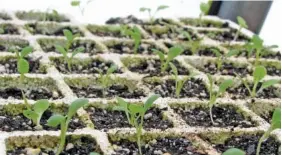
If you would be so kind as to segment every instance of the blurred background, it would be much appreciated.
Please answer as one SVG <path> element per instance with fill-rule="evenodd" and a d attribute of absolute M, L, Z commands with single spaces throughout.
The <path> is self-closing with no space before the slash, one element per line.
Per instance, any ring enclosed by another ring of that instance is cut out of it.
<path fill-rule="evenodd" d="M 172 18 L 181 17 L 197 17 L 200 13 L 199 6 L 201 2 L 206 2 L 209 0 L 81 0 L 81 8 L 70 6 L 71 0 L 0 0 L 0 10 L 10 11 L 23 10 L 30 10 L 45 11 L 48 9 L 54 9 L 61 13 L 66 13 L 72 15 L 79 23 L 91 23 L 102 24 L 111 17 L 124 17 L 132 14 L 133 15 L 139 18 L 144 18 L 148 17 L 147 13 L 138 12 L 140 7 L 145 7 L 155 9 L 160 5 L 168 5 L 170 8 L 157 13 L 156 17 L 168 17 Z M 250 3 L 247 5 L 237 5 L 235 8 L 235 4 L 230 5 L 227 2 L 228 6 L 220 4 L 225 7 L 218 11 L 222 16 L 225 12 L 224 18 L 229 13 L 242 12 L 242 8 L 251 12 L 249 19 L 253 16 L 265 16 L 263 25 L 259 20 L 258 26 L 260 31 L 259 35 L 264 39 L 267 45 L 278 45 L 281 52 L 282 42 L 281 38 L 282 32 L 281 16 L 282 14 L 282 0 L 277 0 L 269 3 L 258 4 L 257 1 L 244 1 Z M 84 14 L 81 13 L 81 9 L 84 9 Z M 233 3 L 239 1 L 232 1 Z M 252 5 L 256 3 L 259 5 Z"/>

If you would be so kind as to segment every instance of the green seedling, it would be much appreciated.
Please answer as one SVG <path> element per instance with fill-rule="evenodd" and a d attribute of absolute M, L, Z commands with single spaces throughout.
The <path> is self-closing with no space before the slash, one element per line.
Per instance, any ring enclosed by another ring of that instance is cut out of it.
<path fill-rule="evenodd" d="M 71 4 L 70 2 L 71 6 L 75 7 L 79 7 L 81 14 L 84 15 L 85 9 L 88 4 L 89 6 L 89 2 L 90 3 L 94 0 L 88 0 L 85 5 L 85 7 L 82 7 L 81 2 L 80 0 L 73 0 L 72 2 L 71 0 Z"/>
<path fill-rule="evenodd" d="M 259 155 L 261 147 L 262 142 L 268 139 L 270 135 L 270 133 L 276 129 L 281 129 L 281 110 L 280 108 L 276 108 L 272 116 L 271 125 L 268 129 L 262 136 L 259 140 L 256 152 L 256 155 Z"/>
<path fill-rule="evenodd" d="M 169 64 L 169 62 L 173 61 L 172 60 L 183 52 L 183 49 L 179 47 L 171 47 L 169 50 L 168 54 L 166 57 L 164 53 L 158 50 L 154 49 L 153 48 L 154 53 L 158 55 L 161 62 L 161 71 L 163 74 L 166 70 Z"/>
<path fill-rule="evenodd" d="M 140 30 L 135 26 L 131 29 L 126 26 L 123 26 L 122 29 L 123 33 L 128 36 L 130 36 L 131 39 L 134 40 L 134 54 L 137 54 L 137 52 L 139 45 L 140 45 L 142 36 Z"/>
<path fill-rule="evenodd" d="M 103 90 L 103 97 L 105 97 L 105 93 L 107 88 L 111 85 L 111 77 L 110 79 L 111 74 L 117 70 L 119 68 L 115 65 L 113 65 L 107 70 L 106 74 L 103 74 L 103 71 L 98 69 L 96 69 L 99 73 L 99 80 Z"/>
<path fill-rule="evenodd" d="M 33 109 L 28 109 L 23 111 L 23 115 L 29 119 L 33 121 L 33 122 L 37 127 L 41 127 L 40 122 L 42 116 L 44 112 L 48 109 L 50 104 L 49 104 L 48 100 L 44 99 L 40 100 L 36 101 L 36 102 L 33 107 Z"/>
<path fill-rule="evenodd" d="M 66 138 L 66 134 L 68 127 L 69 124 L 72 118 L 76 113 L 78 109 L 79 109 L 89 103 L 87 99 L 84 99 L 80 98 L 82 99 L 77 99 L 70 104 L 67 115 L 64 116 L 60 114 L 56 114 L 50 117 L 47 121 L 47 125 L 51 127 L 57 127 L 59 124 L 61 129 L 60 138 L 60 142 L 59 147 L 56 153 L 56 155 L 58 155 L 63 151 L 65 144 Z"/>
<path fill-rule="evenodd" d="M 5 33 L 4 28 L 0 26 L 0 34 L 4 34 Z"/>
<path fill-rule="evenodd" d="M 239 25 L 239 29 L 237 31 L 233 40 L 234 41 L 236 41 L 239 35 L 242 28 L 246 28 L 247 30 L 248 26 L 246 22 L 242 17 L 238 16 L 237 17 L 237 21 Z"/>
<path fill-rule="evenodd" d="M 261 54 L 261 53 L 264 47 L 263 46 L 263 41 L 258 35 L 254 35 L 251 40 L 251 44 L 250 42 L 251 46 L 250 49 L 255 50 L 256 52 L 255 65 L 256 67 L 259 63 L 259 61 Z"/>
<path fill-rule="evenodd" d="M 187 32 L 185 31 L 181 31 L 183 32 L 179 32 L 186 38 L 187 38 L 189 44 L 189 48 L 190 47 L 193 54 L 193 55 L 196 54 L 201 44 L 201 42 L 202 38 L 197 40 L 193 40 L 191 35 Z"/>
<path fill-rule="evenodd" d="M 239 50 L 235 50 L 234 48 L 234 50 L 230 50 L 228 53 L 224 54 L 220 53 L 218 49 L 216 48 L 212 48 L 211 51 L 215 54 L 217 58 L 216 61 L 217 65 L 217 69 L 218 71 L 222 68 L 222 64 L 227 60 L 227 58 L 237 55 L 239 52 Z"/>
<path fill-rule="evenodd" d="M 66 29 L 64 29 L 63 31 L 65 38 L 66 36 L 67 42 L 65 46 L 66 47 L 60 46 L 62 45 L 57 45 L 55 46 L 56 50 L 60 52 L 63 56 L 65 60 L 66 61 L 68 66 L 68 70 L 71 71 L 71 67 L 72 61 L 74 56 L 77 55 L 77 54 L 85 51 L 85 48 L 83 47 L 79 47 L 74 50 L 71 55 L 72 56 L 68 56 L 69 51 L 70 53 L 70 48 L 73 43 L 74 39 L 80 35 L 78 34 L 73 35 L 71 31 Z"/>
<path fill-rule="evenodd" d="M 210 74 L 207 74 L 208 79 L 209 81 L 209 85 L 208 89 L 210 98 L 209 100 L 209 104 L 210 118 L 213 124 L 215 124 L 213 120 L 212 110 L 213 106 L 216 102 L 216 99 L 220 96 L 221 96 L 226 92 L 227 88 L 231 87 L 233 84 L 233 80 L 231 79 L 224 80 L 219 86 L 219 87 L 218 91 L 215 91 L 214 88 L 214 83 L 212 78 Z"/>
<path fill-rule="evenodd" d="M 45 13 L 44 14 L 43 21 L 46 21 L 47 19 L 47 17 L 49 13 L 49 11 L 51 11 L 51 15 L 52 15 L 56 18 L 54 19 L 59 19 L 60 17 L 58 12 L 54 9 L 47 8 Z"/>
<path fill-rule="evenodd" d="M 143 12 L 147 11 L 149 15 L 150 22 L 152 25 L 155 19 L 155 17 L 157 13 L 158 12 L 165 9 L 169 8 L 169 6 L 163 5 L 159 5 L 154 14 L 151 14 L 151 9 L 150 8 L 142 7 L 138 10 L 141 12 Z"/>
<path fill-rule="evenodd" d="M 203 1 L 200 5 L 200 8 L 201 12 L 199 16 L 199 25 L 202 26 L 202 16 L 206 15 L 206 13 L 207 15 L 210 8 L 210 3 L 209 2 L 205 3 Z"/>
<path fill-rule="evenodd" d="M 221 155 L 246 155 L 246 153 L 240 149 L 236 148 L 231 148 L 227 150 Z"/>
<path fill-rule="evenodd" d="M 149 97 L 143 105 L 137 104 L 131 104 L 123 100 L 122 98 L 118 97 L 117 98 L 118 106 L 117 106 L 114 108 L 115 110 L 124 111 L 126 115 L 128 121 L 130 125 L 132 125 L 136 130 L 137 143 L 139 151 L 139 154 L 142 155 L 141 144 L 141 137 L 143 128 L 144 118 L 146 111 L 150 109 L 156 99 L 157 100 L 160 96 L 158 95 L 151 95 L 153 96 Z"/>
<path fill-rule="evenodd" d="M 25 58 L 28 54 L 32 53 L 33 49 L 32 47 L 28 46 L 24 48 L 23 48 L 19 54 L 18 50 L 15 50 L 17 58 L 17 69 L 20 74 L 20 78 L 22 82 L 24 78 L 24 76 L 25 74 L 29 72 L 29 63 Z"/>
<path fill-rule="evenodd" d="M 263 81 L 261 86 L 257 92 L 257 89 L 259 82 L 263 80 L 263 79 L 267 74 L 266 68 L 263 66 L 256 66 L 253 72 L 253 80 L 254 84 L 252 90 L 249 86 L 247 81 L 239 76 L 239 75 L 235 73 L 240 79 L 244 85 L 247 89 L 249 93 L 252 98 L 256 97 L 256 95 L 264 89 L 265 89 L 276 84 L 280 82 L 280 81 L 276 79 L 272 79 L 264 81 Z"/>
<path fill-rule="evenodd" d="M 173 63 L 169 63 L 170 66 L 174 75 L 175 85 L 175 90 L 176 88 L 175 94 L 178 99 L 180 95 L 180 93 L 183 87 L 185 82 L 192 77 L 196 75 L 197 74 L 192 73 L 191 75 L 187 77 L 181 78 L 178 76 L 178 71 L 176 67 Z"/>

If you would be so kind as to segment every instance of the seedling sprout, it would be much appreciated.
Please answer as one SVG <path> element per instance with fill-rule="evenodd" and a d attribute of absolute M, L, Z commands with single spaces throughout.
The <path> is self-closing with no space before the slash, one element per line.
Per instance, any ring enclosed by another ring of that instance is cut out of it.
<path fill-rule="evenodd" d="M 242 28 L 246 28 L 247 30 L 248 26 L 246 22 L 242 17 L 238 16 L 237 17 L 237 21 L 239 24 L 239 28 L 236 33 L 233 41 L 236 41 L 239 35 Z"/>
<path fill-rule="evenodd" d="M 134 42 L 134 54 L 137 54 L 138 48 L 141 42 L 142 35 L 141 34 L 140 30 L 135 26 L 131 29 L 126 26 L 123 26 L 122 28 L 125 35 L 130 36 L 130 37 Z"/>
<path fill-rule="evenodd" d="M 165 9 L 169 8 L 169 6 L 163 5 L 159 5 L 154 14 L 151 14 L 151 9 L 150 8 L 142 7 L 138 10 L 141 12 L 143 12 L 147 11 L 149 15 L 150 23 L 153 24 L 153 23 L 155 19 L 154 19 L 157 13 L 158 12 Z"/>
<path fill-rule="evenodd" d="M 118 67 L 116 65 L 113 65 L 107 70 L 106 74 L 103 74 L 103 71 L 98 69 L 97 70 L 99 73 L 99 80 L 101 84 L 103 91 L 103 97 L 105 97 L 105 93 L 106 89 L 110 86 L 111 82 L 110 83 L 111 78 L 112 77 L 110 77 L 112 73 L 116 71 Z"/>
<path fill-rule="evenodd" d="M 216 57 L 217 57 L 216 61 L 217 65 L 217 70 L 219 71 L 222 67 L 223 61 L 224 63 L 227 59 L 228 58 L 238 54 L 239 52 L 239 50 L 231 50 L 227 53 L 225 54 L 221 54 L 217 48 L 212 48 L 211 50 L 214 54 L 215 52 Z"/>

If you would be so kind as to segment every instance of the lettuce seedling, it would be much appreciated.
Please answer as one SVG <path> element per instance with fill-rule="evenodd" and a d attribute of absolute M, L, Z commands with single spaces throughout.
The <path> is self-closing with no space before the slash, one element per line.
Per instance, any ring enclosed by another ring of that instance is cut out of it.
<path fill-rule="evenodd" d="M 18 50 L 15 50 L 17 58 L 17 69 L 20 74 L 20 78 L 22 82 L 24 78 L 24 74 L 25 74 L 29 72 L 29 63 L 25 58 L 28 54 L 32 53 L 33 49 L 32 47 L 28 46 L 24 48 L 23 48 L 19 54 Z"/>
<path fill-rule="evenodd" d="M 275 79 L 265 80 L 267 81 L 262 82 L 262 84 L 258 91 L 257 92 L 257 87 L 259 83 L 267 74 L 266 68 L 263 66 L 256 66 L 253 72 L 253 80 L 254 84 L 252 90 L 248 84 L 248 82 L 242 78 L 237 74 L 235 73 L 240 79 L 244 85 L 247 89 L 249 93 L 252 98 L 256 97 L 256 94 L 260 92 L 264 89 L 269 87 L 275 84 L 279 83 L 279 80 Z"/>
<path fill-rule="evenodd" d="M 239 28 L 236 33 L 234 37 L 233 41 L 236 41 L 239 35 L 242 28 L 246 28 L 247 30 L 248 26 L 246 22 L 242 17 L 238 16 L 237 17 L 237 21 L 239 25 Z"/>
<path fill-rule="evenodd" d="M 77 100 L 73 101 L 69 107 L 67 115 L 64 116 L 60 114 L 56 114 L 50 117 L 47 121 L 47 125 L 51 127 L 57 127 L 59 124 L 61 129 L 60 138 L 60 142 L 59 147 L 56 153 L 56 155 L 59 155 L 63 150 L 65 143 L 66 138 L 66 134 L 68 127 L 69 124 L 72 118 L 76 113 L 78 109 L 79 109 L 89 103 L 87 99 L 79 98 L 81 99 L 75 99 Z"/>
<path fill-rule="evenodd" d="M 180 94 L 180 93 L 183 87 L 185 82 L 192 77 L 196 75 L 196 74 L 193 73 L 187 77 L 181 78 L 183 79 L 179 78 L 178 73 L 178 71 L 176 67 L 173 63 L 169 63 L 170 66 L 174 75 L 175 85 L 175 90 L 176 88 L 175 94 L 178 99 Z"/>
<path fill-rule="evenodd" d="M 117 98 L 118 106 L 114 107 L 115 110 L 124 111 L 126 115 L 128 121 L 130 125 L 132 125 L 136 130 L 137 143 L 139 151 L 139 154 L 142 155 L 141 144 L 141 137 L 143 128 L 144 118 L 146 111 L 150 109 L 156 99 L 157 100 L 160 96 L 158 95 L 153 95 L 149 97 L 143 105 L 135 104 L 131 104 L 123 100 L 122 98 L 118 97 Z"/>
<path fill-rule="evenodd" d="M 202 38 L 197 40 L 193 40 L 191 35 L 187 32 L 185 31 L 181 31 L 183 32 L 180 32 L 183 36 L 187 38 L 189 44 L 189 48 L 190 47 L 193 54 L 193 55 L 196 54 L 201 44 L 201 42 Z"/>
<path fill-rule="evenodd" d="M 205 3 L 203 1 L 200 5 L 200 8 L 201 12 L 199 16 L 199 25 L 202 26 L 202 16 L 208 14 L 208 12 L 210 8 L 210 3 L 209 2 Z"/>
<path fill-rule="evenodd" d="M 211 51 L 216 55 L 217 59 L 216 61 L 217 65 L 217 70 L 219 71 L 222 67 L 223 61 L 224 63 L 227 59 L 228 58 L 238 54 L 239 52 L 239 50 L 235 50 L 234 48 L 234 50 L 230 50 L 229 52 L 225 54 L 221 54 L 217 48 L 212 48 Z"/>
<path fill-rule="evenodd" d="M 269 138 L 271 132 L 275 130 L 276 129 L 281 129 L 281 110 L 280 108 L 276 108 L 272 116 L 271 124 L 267 131 L 265 132 L 259 140 L 256 152 L 256 155 L 259 155 L 261 147 L 262 142 Z"/>
<path fill-rule="evenodd" d="M 28 109 L 23 111 L 23 115 L 29 119 L 31 119 L 33 122 L 37 127 L 41 127 L 40 122 L 42 116 L 44 112 L 48 109 L 50 104 L 49 104 L 48 100 L 44 99 L 36 101 L 33 107 L 33 111 L 32 109 Z"/>
<path fill-rule="evenodd" d="M 131 39 L 134 40 L 134 54 L 137 54 L 137 52 L 139 45 L 140 45 L 142 36 L 140 30 L 135 26 L 131 29 L 126 26 L 123 26 L 122 29 L 124 30 L 122 30 L 125 35 L 130 36 Z"/>
<path fill-rule="evenodd" d="M 209 81 L 209 85 L 208 89 L 210 98 L 209 100 L 209 104 L 210 118 L 213 124 L 215 124 L 213 120 L 212 111 L 213 106 L 216 102 L 216 99 L 220 96 L 224 94 L 226 92 L 227 88 L 231 87 L 233 84 L 233 80 L 231 79 L 224 80 L 219 86 L 219 87 L 218 91 L 215 91 L 214 88 L 214 83 L 212 78 L 210 74 L 207 74 L 208 79 Z"/>
<path fill-rule="evenodd" d="M 85 7 L 82 7 L 81 5 L 81 1 L 79 0 L 72 0 L 70 4 L 71 4 L 71 6 L 75 7 L 79 7 L 81 14 L 84 15 L 84 12 L 87 5 L 93 1 L 94 0 L 88 0 L 85 5 Z"/>
<path fill-rule="evenodd" d="M 173 61 L 172 60 L 183 52 L 183 49 L 179 47 L 171 47 L 169 50 L 167 57 L 166 57 L 164 53 L 158 50 L 154 49 L 153 48 L 154 53 L 158 55 L 161 62 L 161 71 L 163 74 L 166 70 L 169 64 L 169 62 Z"/>
<path fill-rule="evenodd" d="M 240 149 L 236 148 L 231 148 L 227 150 L 221 155 L 246 155 L 246 153 Z"/>
<path fill-rule="evenodd" d="M 142 7 L 138 10 L 141 12 L 143 12 L 147 11 L 149 15 L 150 23 L 153 24 L 153 23 L 155 19 L 154 19 L 156 15 L 156 13 L 160 11 L 161 10 L 163 10 L 168 8 L 170 7 L 165 5 L 162 5 L 158 6 L 158 7 L 153 15 L 151 13 L 151 9 L 150 8 Z"/>
<path fill-rule="evenodd" d="M 75 38 L 79 36 L 79 34 L 77 34 L 73 35 L 71 31 L 66 29 L 63 30 L 63 31 L 65 38 L 66 36 L 67 42 L 65 46 L 66 47 L 60 46 L 62 45 L 57 45 L 55 46 L 56 50 L 60 52 L 63 56 L 65 60 L 66 61 L 68 66 L 68 70 L 71 71 L 71 64 L 74 56 L 77 55 L 77 54 L 85 51 L 85 48 L 83 47 L 79 47 L 74 50 L 71 55 L 72 56 L 68 56 L 69 51 L 70 53 L 70 48 Z"/>
<path fill-rule="evenodd" d="M 113 65 L 107 70 L 106 74 L 103 74 L 103 71 L 99 69 L 95 69 L 99 72 L 99 80 L 103 90 L 103 97 L 105 97 L 105 93 L 106 89 L 110 86 L 111 82 L 110 84 L 111 77 L 110 79 L 111 74 L 117 70 L 119 68 L 115 65 Z"/>

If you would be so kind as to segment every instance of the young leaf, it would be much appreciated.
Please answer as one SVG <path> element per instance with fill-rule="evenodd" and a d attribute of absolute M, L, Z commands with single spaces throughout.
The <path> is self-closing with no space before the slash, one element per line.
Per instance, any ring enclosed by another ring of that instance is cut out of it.
<path fill-rule="evenodd" d="M 51 116 L 47 121 L 47 125 L 52 127 L 56 127 L 60 124 L 65 121 L 65 117 L 59 114 L 58 114 Z"/>
<path fill-rule="evenodd" d="M 17 65 L 18 72 L 21 74 L 24 74 L 29 72 L 29 64 L 27 60 L 21 58 L 18 62 Z"/>
<path fill-rule="evenodd" d="M 41 114 L 48 109 L 49 105 L 49 104 L 48 100 L 44 99 L 36 101 L 36 103 L 34 105 L 34 111 L 39 114 Z"/>
<path fill-rule="evenodd" d="M 4 34 L 5 33 L 4 29 L 0 27 L 0 34 Z"/>
<path fill-rule="evenodd" d="M 263 48 L 263 40 L 261 39 L 260 38 L 258 35 L 253 35 L 252 40 L 252 42 L 255 48 L 259 49 Z"/>
<path fill-rule="evenodd" d="M 60 52 L 62 54 L 63 54 L 64 57 L 66 57 L 67 53 L 65 49 L 61 46 L 59 45 L 55 45 L 56 50 Z"/>
<path fill-rule="evenodd" d="M 24 110 L 23 113 L 23 115 L 29 119 L 30 119 L 35 123 L 36 122 L 39 115 L 35 112 L 31 110 Z"/>
<path fill-rule="evenodd" d="M 280 108 L 276 108 L 274 112 L 272 117 L 271 124 L 272 130 L 279 129 L 281 128 L 281 109 Z"/>
<path fill-rule="evenodd" d="M 85 48 L 83 47 L 79 47 L 75 49 L 72 53 L 72 57 L 73 57 L 77 54 L 83 52 L 84 52 Z"/>
<path fill-rule="evenodd" d="M 238 16 L 237 15 L 237 20 L 240 26 L 244 28 L 248 28 L 248 26 L 246 22 L 242 17 Z"/>
<path fill-rule="evenodd" d="M 128 103 L 121 98 L 119 97 L 116 98 L 119 105 L 118 107 L 120 108 L 118 110 L 128 111 Z"/>
<path fill-rule="evenodd" d="M 205 14 L 207 14 L 209 10 L 210 7 L 208 3 L 203 3 L 203 1 L 200 5 L 200 9 L 202 13 L 203 12 Z"/>
<path fill-rule="evenodd" d="M 177 77 L 178 73 L 176 66 L 172 63 L 169 63 L 170 66 L 173 72 Z"/>
<path fill-rule="evenodd" d="M 161 96 L 159 95 L 153 95 L 149 97 L 146 101 L 144 105 L 144 111 L 145 109 L 144 113 L 145 112 L 151 107 L 155 100 L 156 100 Z"/>
<path fill-rule="evenodd" d="M 72 0 L 74 1 L 71 1 L 71 5 L 74 6 L 79 6 L 80 5 L 80 1 L 76 0 Z"/>
<path fill-rule="evenodd" d="M 142 106 L 138 104 L 129 104 L 128 108 L 131 114 L 131 115 L 135 116 L 133 115 L 144 113 L 144 111 L 143 106 Z"/>
<path fill-rule="evenodd" d="M 162 60 L 162 63 L 165 59 L 165 56 L 161 51 L 154 49 L 153 48 L 153 52 L 159 56 L 161 62 Z"/>
<path fill-rule="evenodd" d="M 238 50 L 233 49 L 235 50 L 230 50 L 226 55 L 226 57 L 229 57 L 237 55 L 240 51 Z"/>
<path fill-rule="evenodd" d="M 157 9 L 156 11 L 163 10 L 169 8 L 169 6 L 164 5 L 160 5 Z"/>
<path fill-rule="evenodd" d="M 243 151 L 239 149 L 235 148 L 231 148 L 229 149 L 222 154 L 223 155 L 245 155 L 247 154 Z"/>
<path fill-rule="evenodd" d="M 67 29 L 64 29 L 63 31 L 64 35 L 67 39 L 69 42 L 73 41 L 74 37 L 73 39 L 73 35 L 71 31 Z"/>
<path fill-rule="evenodd" d="M 209 82 L 209 86 L 210 84 L 209 88 L 209 92 L 212 92 L 213 82 L 212 76 L 209 74 L 207 74 L 207 75 Z"/>
<path fill-rule="evenodd" d="M 118 67 L 116 65 L 112 65 L 107 71 L 107 75 L 111 74 L 115 71 L 116 71 Z"/>
<path fill-rule="evenodd" d="M 67 113 L 68 118 L 71 118 L 76 112 L 76 111 L 85 105 L 88 104 L 88 99 L 79 98 L 81 99 L 77 99 L 71 103 L 70 108 L 69 106 L 68 115 Z"/>
<path fill-rule="evenodd" d="M 171 47 L 169 50 L 167 58 L 167 61 L 169 61 L 173 60 L 176 56 L 180 55 L 183 51 L 183 49 L 179 47 Z"/>
<path fill-rule="evenodd" d="M 147 11 L 151 11 L 151 9 L 149 8 L 142 7 L 138 10 L 141 12 Z"/>
<path fill-rule="evenodd" d="M 29 46 L 26 47 L 21 50 L 21 57 L 23 58 L 33 51 L 33 48 Z"/>
<path fill-rule="evenodd" d="M 262 85 L 260 89 L 264 89 L 273 85 L 280 82 L 281 81 L 276 79 L 273 79 L 265 81 L 262 83 Z"/>
<path fill-rule="evenodd" d="M 232 86 L 233 84 L 233 80 L 231 79 L 229 79 L 224 81 L 219 85 L 219 89 L 218 94 L 223 93 L 225 92 L 227 88 Z"/>
<path fill-rule="evenodd" d="M 219 51 L 218 49 L 214 48 L 211 49 L 211 51 L 217 56 L 215 57 L 220 57 L 222 55 Z"/>
<path fill-rule="evenodd" d="M 258 82 L 264 78 L 266 74 L 266 68 L 263 66 L 259 66 L 255 67 L 255 69 L 253 73 L 254 82 Z"/>
<path fill-rule="evenodd" d="M 189 40 L 187 41 L 192 41 L 192 37 L 191 36 L 188 32 L 184 31 L 182 32 L 183 36 L 184 36 Z"/>

